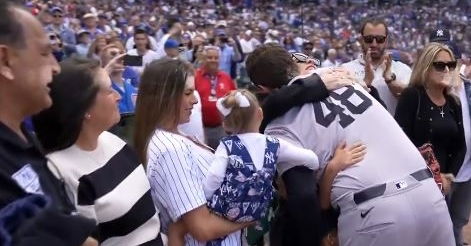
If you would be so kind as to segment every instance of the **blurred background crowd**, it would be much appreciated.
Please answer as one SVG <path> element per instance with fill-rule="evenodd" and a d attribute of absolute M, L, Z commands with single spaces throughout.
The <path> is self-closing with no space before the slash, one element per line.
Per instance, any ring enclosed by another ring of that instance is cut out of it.
<path fill-rule="evenodd" d="M 471 45 L 471 28 L 468 24 L 471 17 L 470 1 L 412 1 L 408 0 L 388 1 L 339 0 L 335 1 L 318 0 L 292 1 L 255 1 L 251 0 L 215 1 L 194 0 L 182 1 L 120 0 L 84 0 L 68 1 L 62 0 L 42 1 L 35 0 L 25 3 L 31 12 L 38 17 L 50 35 L 51 42 L 55 45 L 55 54 L 59 61 L 73 54 L 98 58 L 101 49 L 112 42 L 118 41 L 129 54 L 136 53 L 131 49 L 138 48 L 140 56 L 145 54 L 144 65 L 153 60 L 166 56 L 183 58 L 198 67 L 201 62 L 201 53 L 205 45 L 221 46 L 223 52 L 219 61 L 220 69 L 231 75 L 241 87 L 248 83 L 243 64 L 244 59 L 260 44 L 274 42 L 282 45 L 291 52 L 301 52 L 319 59 L 324 66 L 338 65 L 357 58 L 361 51 L 358 32 L 361 21 L 370 15 L 384 18 L 389 25 L 389 48 L 394 59 L 411 65 L 417 54 L 428 41 L 429 33 L 437 27 L 449 30 L 453 41 L 457 46 L 466 62 Z M 136 33 L 140 33 L 143 41 L 136 44 L 134 40 Z M 142 68 L 136 70 L 138 76 Z M 146 53 L 145 47 L 152 52 Z"/>

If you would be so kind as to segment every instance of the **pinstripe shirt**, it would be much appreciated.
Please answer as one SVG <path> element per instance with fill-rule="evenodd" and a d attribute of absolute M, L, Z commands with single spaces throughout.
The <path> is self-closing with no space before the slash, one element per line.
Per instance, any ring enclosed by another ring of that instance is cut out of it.
<path fill-rule="evenodd" d="M 208 173 L 210 165 L 214 158 L 214 154 L 208 150 L 204 149 L 183 136 L 157 129 L 149 142 L 147 154 L 148 158 L 147 165 L 147 173 L 151 186 L 152 196 L 162 214 L 162 224 L 165 230 L 171 221 L 176 221 L 184 214 L 206 204 L 206 201 L 203 189 L 203 182 Z M 241 245 L 241 231 L 228 235 L 221 245 L 225 246 L 232 246 Z M 199 245 L 204 246 L 206 242 L 199 242 L 187 234 L 185 237 L 185 245 Z"/>

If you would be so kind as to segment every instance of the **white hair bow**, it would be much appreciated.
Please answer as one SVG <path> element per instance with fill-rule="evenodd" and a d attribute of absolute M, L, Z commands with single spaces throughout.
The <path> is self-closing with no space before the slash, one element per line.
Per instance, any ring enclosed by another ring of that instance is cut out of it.
<path fill-rule="evenodd" d="M 248 107 L 250 106 L 250 102 L 247 97 L 240 92 L 236 92 L 235 97 L 237 103 L 239 107 L 243 108 Z M 225 117 L 226 117 L 231 113 L 232 109 L 232 107 L 230 108 L 226 108 L 222 102 L 228 97 L 222 97 L 224 98 L 219 98 L 216 103 L 216 106 L 220 113 Z"/>

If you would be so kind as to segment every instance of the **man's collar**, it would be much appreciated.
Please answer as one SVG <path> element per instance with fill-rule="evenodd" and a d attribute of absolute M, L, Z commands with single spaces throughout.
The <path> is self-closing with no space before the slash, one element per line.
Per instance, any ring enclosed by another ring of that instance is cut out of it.
<path fill-rule="evenodd" d="M 358 58 L 357 58 L 360 64 L 365 65 L 366 63 L 364 59 L 364 55 L 363 54 L 359 54 Z"/>
<path fill-rule="evenodd" d="M 211 74 L 204 66 L 202 68 L 201 66 L 201 71 L 202 75 L 207 76 L 218 76 L 219 74 L 219 69 L 215 74 Z"/>
<path fill-rule="evenodd" d="M 22 122 L 21 129 L 25 137 L 27 142 L 19 136 L 11 129 L 7 126 L 1 122 L 0 123 L 0 142 L 23 149 L 28 149 L 34 147 L 35 145 L 33 134 L 27 130 L 24 124 Z"/>

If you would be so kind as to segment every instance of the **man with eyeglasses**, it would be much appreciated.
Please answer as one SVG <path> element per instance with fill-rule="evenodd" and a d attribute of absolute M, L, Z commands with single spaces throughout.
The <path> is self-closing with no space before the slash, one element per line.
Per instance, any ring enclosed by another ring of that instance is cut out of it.
<path fill-rule="evenodd" d="M 379 96 L 384 102 L 391 115 L 394 115 L 397 103 L 397 99 L 404 88 L 408 85 L 411 73 L 410 67 L 399 61 L 393 61 L 390 54 L 385 51 L 388 45 L 388 25 L 382 20 L 373 18 L 365 20 L 361 26 L 360 31 L 361 36 L 360 41 L 362 48 L 362 55 L 358 58 L 342 65 L 344 67 L 350 70 L 357 79 L 364 87 L 369 88 L 373 87 L 377 89 Z"/>
<path fill-rule="evenodd" d="M 51 16 L 52 14 L 53 20 L 51 24 L 50 24 L 45 28 L 47 32 L 52 32 L 57 33 L 60 37 L 64 45 L 67 48 L 71 47 L 72 50 L 76 43 L 76 38 L 75 33 L 64 25 L 64 14 L 62 9 L 58 7 L 54 7 L 50 9 Z"/>

